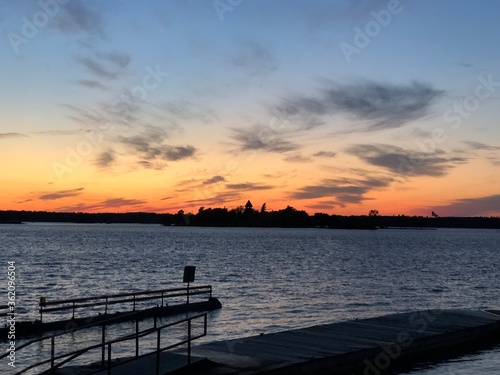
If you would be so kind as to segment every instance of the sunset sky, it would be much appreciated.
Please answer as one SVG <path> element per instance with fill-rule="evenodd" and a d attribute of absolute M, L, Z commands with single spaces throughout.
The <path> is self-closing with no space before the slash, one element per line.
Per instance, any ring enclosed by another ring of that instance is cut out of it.
<path fill-rule="evenodd" d="M 432 209 L 441 216 L 500 216 L 500 2 L 496 0 L 418 0 L 160 0 L 156 1 L 108 0 L 10 0 L 0 2 L 1 45 L 0 50 L 0 210 L 36 210 L 102 212 L 146 211 L 151 212 L 196 212 L 200 206 L 235 208 L 250 199 L 257 209 L 265 202 L 270 211 L 290 206 L 312 213 L 363 214 L 374 208 L 382 214 L 430 215 Z"/>

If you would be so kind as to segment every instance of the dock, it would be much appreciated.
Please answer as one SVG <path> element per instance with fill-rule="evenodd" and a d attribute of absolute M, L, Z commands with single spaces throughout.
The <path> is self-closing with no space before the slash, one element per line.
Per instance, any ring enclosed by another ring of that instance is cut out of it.
<path fill-rule="evenodd" d="M 373 318 L 321 325 L 305 328 L 238 339 L 205 344 L 193 347 L 192 354 L 209 360 L 212 365 L 201 371 L 191 371 L 192 374 L 292 375 L 351 374 L 379 375 L 400 367 L 406 368 L 412 364 L 472 350 L 477 345 L 500 342 L 500 316 L 498 311 L 460 310 L 428 310 L 417 312 L 396 314 Z"/>
<path fill-rule="evenodd" d="M 500 310 L 469 310 L 456 309 L 452 310 L 429 310 L 395 314 L 378 317 L 326 324 L 242 338 L 195 345 L 191 345 L 191 341 L 207 333 L 207 318 L 204 314 L 204 333 L 193 337 L 189 324 L 188 347 L 176 345 L 175 350 L 159 349 L 150 356 L 126 359 L 126 363 L 106 367 L 106 361 L 103 353 L 102 364 L 97 362 L 86 367 L 59 368 L 57 374 L 87 374 L 91 373 L 132 375 L 146 373 L 138 369 L 148 369 L 147 374 L 237 375 L 324 375 L 328 374 L 345 375 L 361 374 L 366 375 L 382 375 L 401 368 L 407 369 L 417 363 L 432 361 L 467 353 L 474 349 L 500 342 Z M 155 365 L 155 357 L 157 362 L 161 355 L 162 366 Z M 175 370 L 168 370 L 166 366 L 170 361 Z M 113 343 L 103 343 L 102 348 L 109 346 Z M 122 361 L 113 357 L 114 361 Z"/>
<path fill-rule="evenodd" d="M 71 331 L 79 327 L 87 327 L 111 321 L 118 323 L 133 320 L 169 316 L 184 313 L 216 310 L 222 307 L 220 301 L 212 296 L 212 285 L 203 285 L 202 286 L 174 288 L 146 291 L 141 291 L 117 294 L 59 300 L 47 300 L 43 297 L 40 298 L 39 311 L 40 319 L 33 321 L 23 321 L 22 318 L 16 322 L 16 335 L 19 339 L 54 331 Z M 7 316 L 9 306 L 0 306 L 0 317 Z M 0 327 L 0 337 L 7 337 L 8 326 Z"/>

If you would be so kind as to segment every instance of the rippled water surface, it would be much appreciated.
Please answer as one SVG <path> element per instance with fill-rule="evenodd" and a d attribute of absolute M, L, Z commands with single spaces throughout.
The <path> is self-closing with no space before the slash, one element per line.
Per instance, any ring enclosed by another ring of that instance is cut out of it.
<path fill-rule="evenodd" d="M 467 230 L 441 229 L 434 231 L 404 230 L 350 231 L 319 229 L 286 229 L 165 227 L 154 225 L 122 225 L 34 224 L 0 226 L 0 259 L 6 270 L 8 260 L 15 260 L 17 269 L 17 307 L 22 319 L 36 319 L 39 296 L 49 300 L 181 286 L 184 265 L 197 265 L 195 285 L 213 284 L 215 296 L 223 303 L 223 309 L 210 314 L 208 341 L 246 336 L 298 327 L 428 308 L 498 308 L 500 299 L 500 230 Z M 437 368 L 420 369 L 412 374 L 465 374 L 464 363 L 479 365 L 481 374 L 498 374 L 500 363 L 498 349 L 475 355 L 472 360 L 449 362 Z M 27 363 L 46 350 L 46 346 L 40 345 L 37 350 L 25 353 L 19 360 Z M 91 332 L 83 338 L 74 338 L 74 342 L 84 342 L 96 333 Z M 71 342 L 61 342 L 61 346 L 70 346 Z"/>

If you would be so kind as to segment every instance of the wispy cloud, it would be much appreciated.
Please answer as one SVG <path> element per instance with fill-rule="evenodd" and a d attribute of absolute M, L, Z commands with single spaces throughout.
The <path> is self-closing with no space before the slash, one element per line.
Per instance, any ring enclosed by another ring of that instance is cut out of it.
<path fill-rule="evenodd" d="M 128 147 L 128 149 L 135 153 L 142 159 L 147 162 L 155 160 L 176 161 L 183 159 L 189 158 L 194 156 L 197 150 L 195 147 L 190 145 L 176 146 L 169 145 L 164 143 L 166 139 L 170 136 L 169 132 L 163 128 L 155 126 L 149 126 L 143 128 L 140 134 L 132 136 L 122 136 L 118 137 L 119 143 Z"/>
<path fill-rule="evenodd" d="M 104 22 L 101 14 L 89 7 L 88 2 L 76 1 L 72 1 L 62 6 L 61 5 L 62 12 L 52 19 L 50 25 L 51 27 L 64 33 L 83 33 L 87 35 L 97 36 L 103 39 L 105 35 L 104 30 Z"/>
<path fill-rule="evenodd" d="M 466 141 L 462 142 L 467 146 L 469 150 L 480 155 L 485 158 L 495 166 L 500 166 L 500 146 L 494 146 L 478 142 L 472 141 Z"/>
<path fill-rule="evenodd" d="M 322 201 L 314 204 L 306 205 L 306 207 L 310 209 L 316 211 L 314 212 L 323 211 L 321 210 L 329 211 L 334 208 L 338 205 L 337 202 L 333 201 Z"/>
<path fill-rule="evenodd" d="M 337 154 L 335 152 L 329 151 L 320 151 L 313 154 L 314 157 L 334 158 Z"/>
<path fill-rule="evenodd" d="M 428 211 L 433 210 L 442 216 L 500 216 L 500 196 L 498 193 L 497 195 L 485 196 L 484 197 L 459 199 L 454 201 L 447 205 L 435 206 L 429 208 Z"/>
<path fill-rule="evenodd" d="M 109 151 L 104 151 L 100 153 L 96 160 L 94 161 L 94 165 L 95 165 L 100 168 L 106 168 L 110 166 L 116 159 L 115 154 L 113 150 L 107 150 Z"/>
<path fill-rule="evenodd" d="M 164 200 L 169 200 L 177 197 L 175 196 L 168 196 L 163 198 L 162 198 L 159 200 L 166 201 Z"/>
<path fill-rule="evenodd" d="M 231 60 L 234 66 L 244 68 L 252 75 L 260 75 L 274 71 L 278 69 L 278 65 L 270 50 L 264 47 L 262 44 L 254 41 L 243 44 L 243 50 Z"/>
<path fill-rule="evenodd" d="M 113 72 L 105 68 L 102 64 L 95 60 L 87 57 L 80 56 L 76 58 L 76 61 L 83 65 L 87 70 L 96 76 L 101 78 L 112 79 L 116 79 L 118 75 L 116 72 Z"/>
<path fill-rule="evenodd" d="M 215 120 L 217 116 L 213 110 L 193 101 L 185 100 L 175 100 L 177 101 L 166 102 L 162 103 L 157 106 L 160 110 L 165 111 L 168 116 L 174 121 L 178 121 L 199 120 L 205 123 Z"/>
<path fill-rule="evenodd" d="M 500 150 L 500 146 L 493 146 L 478 142 L 472 141 L 464 141 L 463 143 L 469 147 L 470 149 L 477 150 L 495 151 L 499 151 Z"/>
<path fill-rule="evenodd" d="M 282 139 L 283 135 L 275 132 L 268 127 L 261 125 L 255 125 L 247 128 L 235 128 L 231 129 L 233 133 L 231 137 L 239 143 L 238 147 L 240 151 L 255 151 L 259 150 L 269 152 L 282 153 L 297 150 L 301 147 L 297 144 L 284 139 Z"/>
<path fill-rule="evenodd" d="M 131 58 L 128 54 L 120 52 L 110 52 L 102 53 L 104 52 L 99 52 L 98 51 L 97 56 L 104 60 L 109 62 L 115 65 L 120 68 L 126 68 L 129 64 L 131 60 Z"/>
<path fill-rule="evenodd" d="M 472 68 L 476 66 L 474 65 L 469 63 L 461 62 L 456 62 L 455 64 L 459 66 L 467 68 Z"/>
<path fill-rule="evenodd" d="M 372 190 L 387 187 L 393 180 L 391 177 L 384 176 L 365 179 L 324 179 L 318 184 L 305 186 L 290 195 L 291 199 L 308 199 L 329 198 L 340 205 L 356 203 L 369 199 L 364 195 Z"/>
<path fill-rule="evenodd" d="M 54 136 L 65 136 L 79 134 L 83 134 L 88 130 L 82 129 L 75 129 L 71 130 L 52 130 L 38 131 L 34 133 L 36 134 Z"/>
<path fill-rule="evenodd" d="M 28 198 L 30 199 L 26 199 L 21 201 L 17 201 L 16 203 L 21 204 L 34 201 L 34 199 L 32 198 Z"/>
<path fill-rule="evenodd" d="M 370 165 L 381 167 L 398 174 L 406 174 L 416 176 L 432 176 L 436 177 L 446 175 L 449 171 L 457 165 L 467 162 L 468 158 L 459 156 L 449 156 L 444 151 L 440 150 L 430 153 L 406 150 L 400 147 L 385 144 L 371 145 L 364 144 L 351 146 L 347 150 L 348 153 L 357 157 Z"/>
<path fill-rule="evenodd" d="M 213 196 L 190 200 L 186 202 L 188 204 L 206 206 L 204 205 L 213 206 L 221 206 L 227 204 L 225 203 L 234 202 L 240 200 L 242 200 L 242 196 L 240 192 L 236 191 L 223 191 L 217 193 Z"/>
<path fill-rule="evenodd" d="M 225 180 L 225 178 L 223 176 L 217 175 L 209 179 L 204 181 L 203 184 L 204 185 L 209 185 L 214 184 L 220 182 L 224 182 Z"/>
<path fill-rule="evenodd" d="M 284 160 L 289 162 L 296 163 L 309 163 L 313 160 L 311 158 L 300 154 L 297 154 L 293 155 L 289 155 L 284 158 Z"/>
<path fill-rule="evenodd" d="M 46 193 L 39 196 L 38 199 L 43 200 L 55 200 L 64 198 L 69 197 L 80 195 L 84 189 L 85 188 L 76 188 L 78 189 L 64 190 L 50 193 Z"/>
<path fill-rule="evenodd" d="M 5 138 L 20 138 L 27 137 L 27 135 L 20 133 L 11 132 L 9 133 L 0 133 L 0 139 Z"/>
<path fill-rule="evenodd" d="M 369 81 L 364 81 L 354 84 L 340 84 L 327 80 L 317 96 L 297 96 L 284 99 L 278 107 L 287 107 L 292 119 L 316 126 L 323 124 L 326 117 L 343 113 L 363 123 L 346 132 L 363 131 L 371 131 L 401 127 L 407 123 L 421 118 L 427 115 L 430 108 L 444 91 L 435 89 L 430 85 L 419 82 L 414 82 L 408 85 L 398 85 Z"/>
<path fill-rule="evenodd" d="M 273 188 L 273 186 L 269 185 L 261 184 L 257 183 L 245 182 L 247 183 L 227 184 L 226 183 L 226 187 L 231 190 L 248 191 L 264 190 L 268 190 Z"/>
<path fill-rule="evenodd" d="M 107 87 L 100 82 L 96 80 L 90 80 L 82 79 L 75 82 L 77 83 L 77 84 L 91 89 L 98 88 L 103 90 L 107 90 Z"/>
<path fill-rule="evenodd" d="M 175 161 L 183 159 L 193 157 L 196 152 L 196 148 L 190 145 L 182 146 L 170 146 L 166 145 L 168 146 L 164 146 L 162 157 L 167 160 L 171 161 Z"/>
<path fill-rule="evenodd" d="M 77 212 L 98 210 L 113 209 L 126 207 L 130 207 L 131 210 L 135 206 L 143 205 L 149 202 L 142 200 L 135 199 L 117 198 L 112 198 L 93 204 L 86 204 L 80 203 L 75 205 L 60 207 L 58 211 L 73 212 Z"/>

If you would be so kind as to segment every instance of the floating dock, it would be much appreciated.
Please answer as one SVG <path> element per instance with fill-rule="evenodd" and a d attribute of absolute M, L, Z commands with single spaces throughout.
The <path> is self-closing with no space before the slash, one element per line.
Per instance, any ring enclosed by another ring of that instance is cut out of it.
<path fill-rule="evenodd" d="M 44 297 L 40 298 L 39 310 L 40 320 L 26 321 L 20 320 L 16 321 L 16 337 L 21 338 L 30 337 L 53 331 L 70 331 L 80 327 L 86 327 L 112 321 L 116 323 L 139 319 L 168 316 L 184 313 L 192 312 L 209 311 L 222 308 L 221 304 L 217 298 L 212 297 L 212 285 L 207 285 L 193 287 L 173 288 L 157 290 L 132 292 L 119 294 L 60 300 L 47 301 Z M 0 317 L 8 316 L 8 306 L 0 306 Z M 0 337 L 7 338 L 8 327 L 0 327 Z M 50 314 L 57 314 L 51 318 Z"/>
<path fill-rule="evenodd" d="M 368 375 L 382 375 L 401 368 L 406 369 L 417 363 L 426 362 L 465 353 L 485 345 L 490 345 L 500 342 L 500 311 L 466 310 L 432 310 L 395 314 L 372 318 L 320 325 L 305 328 L 192 346 L 188 350 L 160 351 L 144 357 L 128 359 L 127 363 L 120 364 L 118 358 L 110 369 L 98 363 L 84 367 L 63 367 L 57 370 L 57 374 L 87 374 L 92 373 L 130 375 L 190 374 L 195 375 L 324 375 L 328 374 L 345 375 L 359 374 Z"/>
<path fill-rule="evenodd" d="M 191 355 L 208 359 L 207 366 L 203 371 L 190 372 L 196 374 L 294 375 L 351 374 L 380 375 L 400 367 L 405 368 L 414 363 L 425 362 L 443 355 L 451 355 L 473 349 L 477 345 L 500 342 L 500 316 L 498 311 L 453 310 L 430 310 L 417 312 L 397 314 L 367 319 L 322 325 L 239 339 L 211 343 L 193 347 Z"/>

